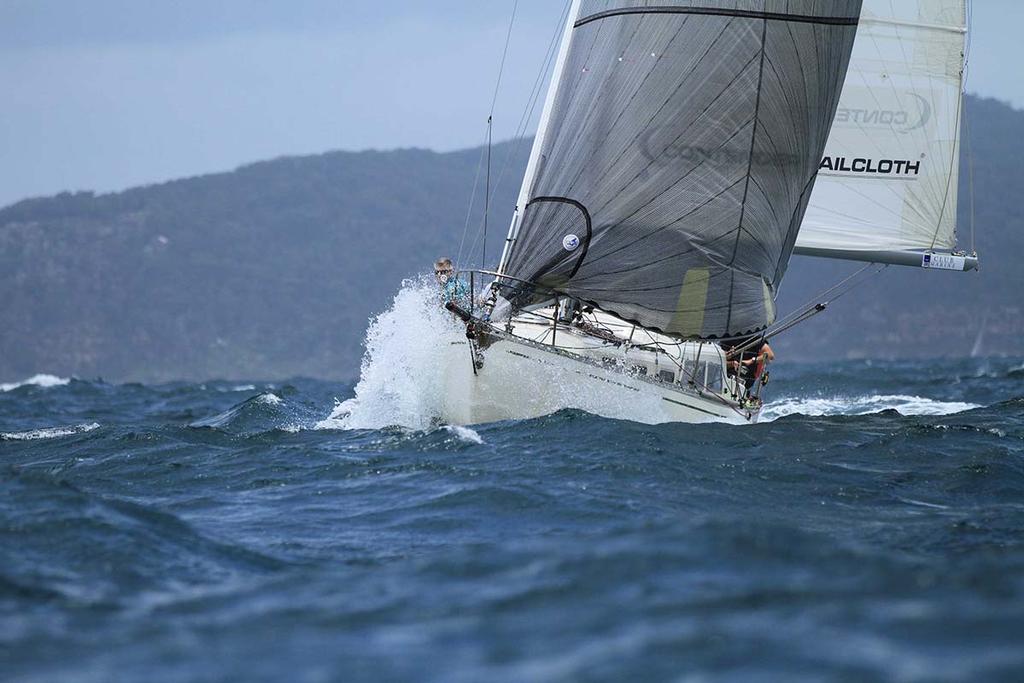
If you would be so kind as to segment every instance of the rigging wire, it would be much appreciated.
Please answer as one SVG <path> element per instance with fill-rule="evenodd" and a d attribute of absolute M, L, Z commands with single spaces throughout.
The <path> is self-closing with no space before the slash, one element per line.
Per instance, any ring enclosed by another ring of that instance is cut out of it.
<path fill-rule="evenodd" d="M 971 136 L 969 126 L 969 107 L 965 104 L 964 108 L 963 121 L 964 126 L 963 135 L 966 141 L 968 169 L 969 201 L 969 219 L 971 254 L 976 256 L 975 233 L 975 203 L 974 180 L 974 161 L 971 144 Z M 966 85 L 969 73 L 969 66 L 972 43 L 973 2 L 969 0 L 966 5 L 967 17 L 967 31 L 964 60 L 963 75 L 961 85 L 962 93 L 966 93 Z"/>
<path fill-rule="evenodd" d="M 963 62 L 960 75 L 960 93 L 957 99 L 956 116 L 956 134 L 961 136 L 967 129 L 966 84 L 971 44 L 971 25 L 973 12 L 971 2 L 967 0 L 965 4 L 965 18 L 966 26 L 963 51 L 961 55 Z M 959 144 L 954 144 L 952 150 L 953 157 L 947 179 L 945 196 L 940 211 L 935 233 L 928 251 L 934 250 L 949 200 L 952 181 L 959 163 Z M 973 208 L 971 218 L 972 226 L 972 252 L 974 252 L 973 219 Z M 969 176 L 971 176 L 970 153 L 970 143 L 968 138 Z M 953 199 L 955 204 L 958 194 L 958 188 L 953 188 Z M 957 218 L 955 214 L 952 219 L 954 226 L 954 237 L 955 239 Z M 970 202 L 973 207 L 973 189 L 971 188 Z"/>
<path fill-rule="evenodd" d="M 489 182 L 493 116 L 501 84 L 518 6 L 518 0 L 514 0 L 512 12 L 508 26 L 487 122 L 486 149 L 482 150 L 472 191 L 463 232 L 456 261 L 456 267 L 460 263 L 475 200 L 482 165 L 486 154 L 487 162 L 488 186 Z M 481 262 L 481 267 L 485 267 L 484 260 L 486 256 L 486 232 L 490 195 L 489 189 L 486 189 L 485 208 L 483 221 L 484 241 L 484 247 Z M 475 239 L 468 256 L 470 260 L 476 244 Z"/>
<path fill-rule="evenodd" d="M 512 12 L 507 31 L 502 55 L 489 114 L 492 118 L 495 108 L 497 99 L 499 92 L 513 28 L 518 6 L 518 0 L 514 0 Z"/>
<path fill-rule="evenodd" d="M 860 276 L 870 269 L 875 268 L 876 270 L 871 275 L 879 273 L 886 268 L 888 264 L 868 263 L 850 275 L 823 291 L 819 293 L 787 315 L 777 321 L 773 326 L 784 325 L 791 318 L 798 315 L 803 311 L 811 309 L 819 304 L 823 298 L 830 296 L 832 293 Z M 836 300 L 846 293 L 841 291 L 832 301 Z M 860 284 L 860 282 L 850 286 L 850 289 L 854 288 Z"/>
<path fill-rule="evenodd" d="M 483 224 L 480 269 L 486 268 L 486 253 L 487 233 L 490 202 L 491 155 L 492 151 L 492 143 L 493 115 L 488 118 L 487 140 L 486 173 Z"/>
<path fill-rule="evenodd" d="M 977 254 L 975 240 L 975 203 L 974 180 L 974 162 L 971 145 L 971 138 L 969 126 L 969 118 L 968 113 L 969 107 L 965 106 L 963 119 L 964 127 L 964 138 L 966 139 L 968 174 L 969 216 L 970 244 L 970 251 L 972 256 Z"/>
<path fill-rule="evenodd" d="M 490 162 L 492 142 L 492 131 L 493 117 L 497 99 L 499 93 L 513 29 L 518 7 L 518 0 L 514 0 L 503 49 L 488 117 L 485 136 L 481 151 L 480 161 L 478 165 L 477 176 L 474 182 L 474 188 L 467 211 L 467 216 L 459 251 L 459 261 L 461 261 L 464 245 L 473 208 L 475 204 L 476 189 L 481 169 L 486 158 L 488 174 L 490 170 Z M 486 232 L 486 226 L 489 210 L 490 192 L 485 189 L 485 205 L 482 230 L 478 230 L 466 256 L 467 261 L 472 261 L 482 231 Z M 486 236 L 484 236 L 484 246 L 481 258 L 481 268 L 486 267 Z"/>
<path fill-rule="evenodd" d="M 831 287 L 825 290 L 802 306 L 780 319 L 757 338 L 732 351 L 734 353 L 745 351 L 752 347 L 763 339 L 774 337 L 806 321 L 824 311 L 830 305 L 858 287 L 864 284 L 889 267 L 889 264 L 868 263 L 864 266 Z M 834 292 L 838 292 L 827 301 L 821 300 Z M 866 277 L 860 277 L 870 270 Z"/>
<path fill-rule="evenodd" d="M 495 86 L 487 122 L 486 173 L 483 222 L 482 231 L 482 242 L 480 268 L 486 268 L 486 242 L 491 193 L 490 187 L 493 122 L 493 117 L 501 84 L 518 6 L 518 0 L 514 0 L 512 12 L 509 22 Z"/>
<path fill-rule="evenodd" d="M 505 157 L 505 161 L 500 171 L 493 191 L 496 192 L 505 173 L 509 167 L 514 153 L 519 144 L 525 137 L 534 112 L 543 92 L 544 78 L 550 70 L 551 65 L 557 55 L 558 41 L 563 31 L 564 25 L 568 19 L 568 14 L 571 8 L 571 0 L 566 0 L 559 20 L 552 35 L 543 61 L 532 88 L 522 115 L 513 135 L 513 144 L 510 145 Z"/>
<path fill-rule="evenodd" d="M 484 160 L 485 149 L 481 149 L 473 184 L 471 195 L 467 209 L 463 232 L 460 242 L 455 263 L 457 270 L 461 263 L 462 255 L 466 237 L 468 233 L 468 229 L 471 219 L 472 211 L 474 204 Z"/>
<path fill-rule="evenodd" d="M 728 351 L 728 355 L 734 357 L 758 345 L 764 340 L 777 336 L 825 311 L 829 305 L 868 281 L 874 276 L 888 268 L 889 264 L 868 263 L 853 273 L 814 297 L 803 305 L 798 307 L 749 341 Z M 826 302 L 821 299 L 838 290 L 839 291 Z M 861 277 L 870 269 L 875 269 L 865 277 Z"/>
<path fill-rule="evenodd" d="M 516 151 L 528 133 L 529 125 L 538 104 L 541 100 L 546 76 L 550 71 L 558 52 L 559 38 L 563 31 L 571 6 L 571 0 L 566 0 L 560 18 L 550 39 L 546 53 L 536 77 L 519 122 L 510 143 L 490 194 L 492 200 L 496 194 L 511 164 Z M 478 232 L 468 254 L 474 253 L 480 236 Z"/>

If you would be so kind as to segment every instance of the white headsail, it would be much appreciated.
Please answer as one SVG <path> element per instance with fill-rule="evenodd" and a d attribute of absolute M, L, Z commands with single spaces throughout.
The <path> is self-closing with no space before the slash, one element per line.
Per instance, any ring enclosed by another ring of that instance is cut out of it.
<path fill-rule="evenodd" d="M 857 35 L 838 110 L 796 245 L 796 254 L 963 270 L 976 266 L 976 258 L 951 255 L 956 248 L 957 191 L 964 55 L 967 28 L 965 0 L 864 0 Z"/>

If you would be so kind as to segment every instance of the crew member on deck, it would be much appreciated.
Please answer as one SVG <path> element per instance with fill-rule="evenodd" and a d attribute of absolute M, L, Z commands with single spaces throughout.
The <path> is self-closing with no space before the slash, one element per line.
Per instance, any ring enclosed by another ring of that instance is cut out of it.
<path fill-rule="evenodd" d="M 753 337 L 729 343 L 725 342 L 720 345 L 726 351 L 727 367 L 727 375 L 732 376 L 738 376 L 745 386 L 745 391 L 748 395 L 756 382 L 767 374 L 767 365 L 776 358 L 766 338 L 761 337 L 758 343 Z"/>
<path fill-rule="evenodd" d="M 437 260 L 434 265 L 435 276 L 441 288 L 442 303 L 446 304 L 452 302 L 461 308 L 469 309 L 471 304 L 471 296 L 466 284 L 459 279 L 450 258 L 444 257 Z"/>
<path fill-rule="evenodd" d="M 748 394 L 755 383 L 760 380 L 767 384 L 767 368 L 769 363 L 773 361 L 775 357 L 774 353 L 766 339 L 762 338 L 759 347 L 755 344 L 756 352 L 754 357 L 741 361 L 746 368 L 745 378 L 744 380 Z"/>

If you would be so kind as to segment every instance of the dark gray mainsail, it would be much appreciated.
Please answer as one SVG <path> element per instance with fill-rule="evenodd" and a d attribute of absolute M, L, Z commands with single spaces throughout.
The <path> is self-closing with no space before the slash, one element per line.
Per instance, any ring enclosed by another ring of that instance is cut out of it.
<path fill-rule="evenodd" d="M 549 98 L 499 270 L 518 291 L 509 296 L 516 308 L 551 299 L 550 290 L 573 296 L 645 327 L 686 338 L 721 338 L 755 332 L 774 322 L 777 289 L 788 263 L 832 123 L 855 35 L 861 0 L 764 0 L 702 1 L 576 0 Z M 536 283 L 540 288 L 523 288 L 522 282 Z"/>

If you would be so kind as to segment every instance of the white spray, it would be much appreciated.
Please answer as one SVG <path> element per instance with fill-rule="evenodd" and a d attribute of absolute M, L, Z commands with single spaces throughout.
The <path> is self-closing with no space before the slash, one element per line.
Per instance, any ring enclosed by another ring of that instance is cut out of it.
<path fill-rule="evenodd" d="M 330 416 L 318 424 L 319 429 L 377 429 L 393 426 L 422 430 L 434 427 L 440 417 L 444 387 L 441 369 L 443 355 L 452 343 L 464 341 L 464 330 L 439 303 L 437 287 L 426 278 L 415 281 L 405 281 L 389 309 L 372 320 L 366 335 L 366 350 L 362 361 L 360 379 L 355 389 L 355 397 L 338 404 Z"/>

